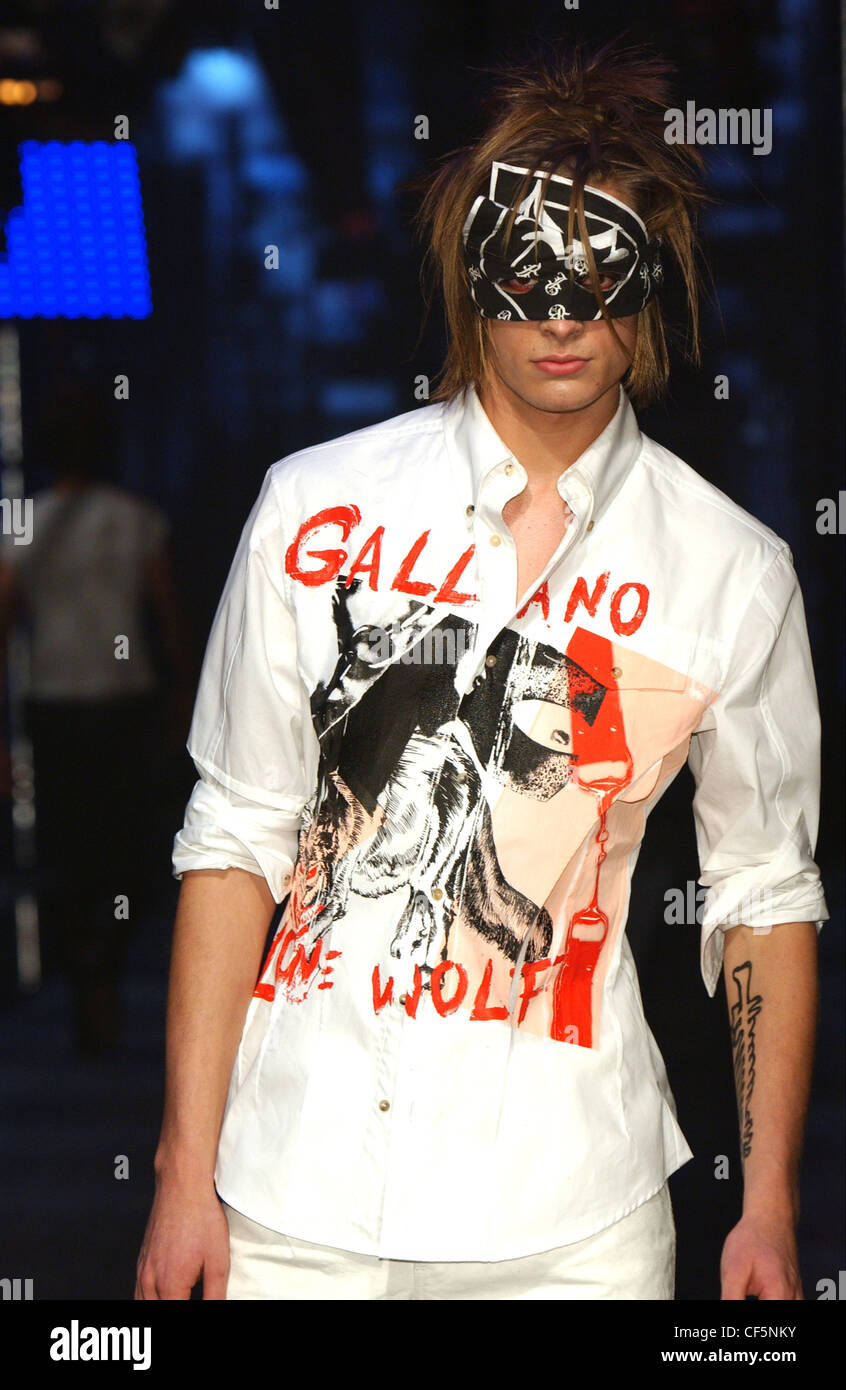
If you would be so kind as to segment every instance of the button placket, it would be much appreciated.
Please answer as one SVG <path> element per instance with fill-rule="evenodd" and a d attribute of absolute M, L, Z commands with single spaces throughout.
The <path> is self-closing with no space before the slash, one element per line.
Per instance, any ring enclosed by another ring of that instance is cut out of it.
<path fill-rule="evenodd" d="M 426 1052 L 426 992 L 421 992 L 416 1019 L 409 1018 L 404 1007 L 407 995 L 404 991 L 397 1000 L 398 1008 L 384 1010 L 385 1014 L 392 1014 L 392 1033 L 396 1040 L 395 1080 L 392 1092 L 379 1092 L 379 1100 L 390 1098 L 390 1107 L 383 1112 L 374 1106 L 375 1121 L 387 1137 L 383 1171 L 382 1204 L 379 1219 L 379 1239 L 387 1241 L 392 1238 L 396 1221 L 402 1221 L 408 1184 L 409 1165 L 413 1163 L 417 1145 L 413 1122 L 414 1109 L 417 1093 L 415 1082 L 422 1052 Z M 406 958 L 405 970 L 406 990 L 412 974 L 412 962 Z"/>
<path fill-rule="evenodd" d="M 520 465 L 512 461 L 504 461 L 487 476 L 480 489 L 475 515 L 475 532 L 478 563 L 487 607 L 495 611 L 505 607 L 513 595 L 517 578 L 516 548 L 511 533 L 503 519 L 504 505 L 520 492 L 525 485 L 526 479 Z M 478 673 L 491 640 L 502 627 L 499 623 L 494 627 L 483 614 L 480 621 L 473 678 Z"/>
<path fill-rule="evenodd" d="M 396 1009 L 386 1008 L 380 1012 L 377 1024 L 379 1031 L 374 1070 L 371 1118 L 366 1127 L 364 1147 L 368 1160 L 375 1170 L 384 1174 L 384 1181 L 376 1186 L 373 1194 L 374 1206 L 370 1212 L 360 1212 L 360 1223 L 370 1239 L 381 1241 L 385 1194 L 390 1180 L 389 1165 L 392 1137 L 392 1127 L 396 1123 L 394 1107 L 399 1080 L 404 1012 Z"/>
<path fill-rule="evenodd" d="M 482 486 L 472 520 L 476 547 L 479 594 L 485 612 L 481 613 L 474 646 L 458 664 L 455 679 L 456 688 L 462 696 L 486 678 L 488 668 L 494 663 L 488 661 L 488 649 L 495 638 L 514 618 L 531 596 L 549 577 L 581 536 L 593 529 L 592 495 L 580 478 L 573 478 L 566 487 L 557 489 L 572 517 L 557 549 L 534 584 L 532 590 L 514 602 L 517 574 L 516 547 L 502 517 L 503 507 L 521 488 L 495 486 L 507 477 L 513 478 L 521 465 L 505 462 Z M 488 615 L 492 610 L 497 616 L 489 621 Z M 509 564 L 503 562 L 507 553 Z"/>

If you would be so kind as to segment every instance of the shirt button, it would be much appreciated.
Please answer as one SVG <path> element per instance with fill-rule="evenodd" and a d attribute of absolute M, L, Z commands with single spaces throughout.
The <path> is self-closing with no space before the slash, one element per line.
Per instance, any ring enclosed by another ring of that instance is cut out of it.
<path fill-rule="evenodd" d="M 594 525 L 594 521 L 590 520 L 587 524 L 586 529 L 587 531 L 591 531 L 593 529 Z"/>
<path fill-rule="evenodd" d="M 400 1005 L 405 1005 L 407 998 L 407 994 L 403 994 L 399 996 L 398 1001 Z"/>
<path fill-rule="evenodd" d="M 493 546 L 497 546 L 501 544 L 501 537 L 497 534 L 495 534 L 490 537 L 490 544 Z"/>
<path fill-rule="evenodd" d="M 379 1102 L 379 1110 L 385 1112 L 390 1108 L 390 1104 L 387 1100 L 383 1100 Z"/>
<path fill-rule="evenodd" d="M 488 667 L 494 667 L 497 661 L 497 657 L 493 654 L 488 654 L 485 658 L 485 665 Z"/>
<path fill-rule="evenodd" d="M 506 463 L 504 470 L 505 474 L 509 476 L 513 474 L 514 470 L 514 465 L 511 463 Z"/>
<path fill-rule="evenodd" d="M 612 676 L 616 679 L 622 675 L 622 669 L 617 666 L 613 666 L 611 672 Z"/>
<path fill-rule="evenodd" d="M 466 506 L 465 512 L 466 516 L 470 517 L 474 514 L 475 508 L 473 504 L 471 504 Z"/>
<path fill-rule="evenodd" d="M 437 887 L 432 889 L 432 897 L 436 900 L 442 899 L 443 895 L 443 890 Z"/>

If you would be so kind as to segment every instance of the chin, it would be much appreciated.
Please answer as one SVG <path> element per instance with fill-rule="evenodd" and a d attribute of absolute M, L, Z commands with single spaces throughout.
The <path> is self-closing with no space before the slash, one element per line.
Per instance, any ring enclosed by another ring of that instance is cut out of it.
<path fill-rule="evenodd" d="M 563 411 L 579 409 L 591 404 L 601 395 L 604 387 L 594 382 L 571 380 L 550 380 L 539 385 L 534 382 L 522 392 L 523 398 L 540 409 L 552 411 Z"/>

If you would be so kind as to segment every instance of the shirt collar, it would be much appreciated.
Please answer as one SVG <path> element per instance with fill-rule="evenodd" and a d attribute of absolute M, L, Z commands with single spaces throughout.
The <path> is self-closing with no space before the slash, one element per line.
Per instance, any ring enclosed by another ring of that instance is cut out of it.
<path fill-rule="evenodd" d="M 558 491 L 582 523 L 595 522 L 607 507 L 624 482 L 641 448 L 642 438 L 633 407 L 624 389 L 620 385 L 617 410 L 603 431 L 573 463 L 562 471 L 557 483 Z M 445 408 L 445 426 L 449 450 L 470 474 L 472 485 L 472 502 L 477 503 L 482 488 L 492 472 L 510 462 L 522 470 L 522 466 L 498 435 L 482 406 L 472 383 L 464 393 L 460 393 Z"/>

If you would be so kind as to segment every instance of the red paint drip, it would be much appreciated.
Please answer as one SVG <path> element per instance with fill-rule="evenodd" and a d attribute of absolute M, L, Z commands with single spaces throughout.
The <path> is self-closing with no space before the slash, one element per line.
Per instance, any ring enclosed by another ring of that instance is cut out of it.
<path fill-rule="evenodd" d="M 613 650 L 610 642 L 580 629 L 567 653 L 605 686 L 605 696 L 600 710 L 592 726 L 573 724 L 579 756 L 576 768 L 580 786 L 596 799 L 599 824 L 593 842 L 598 846 L 592 895 L 589 903 L 575 912 L 569 921 L 563 961 L 553 987 L 553 1014 L 550 1035 L 557 1040 L 570 1041 L 588 1047 L 593 1045 L 592 1012 L 592 987 L 595 970 L 608 933 L 609 921 L 598 900 L 601 870 L 607 855 L 607 813 L 614 800 L 633 779 L 633 762 L 626 743 L 619 694 L 612 670 Z M 587 772 L 591 766 L 602 762 L 623 765 L 621 776 L 606 774 L 591 780 L 579 776 L 580 765 Z"/>
<path fill-rule="evenodd" d="M 606 844 L 608 840 L 607 813 L 614 798 L 631 780 L 632 768 L 630 762 L 623 778 L 606 778 L 582 785 L 596 796 L 599 822 L 594 842 L 599 846 L 596 860 L 593 892 L 588 905 L 576 911 L 570 919 L 564 961 L 556 979 L 553 995 L 553 1024 L 551 1037 L 566 1041 L 575 1027 L 578 1045 L 592 1047 L 592 979 L 607 933 L 609 924 L 607 915 L 599 906 L 598 899 L 601 868 L 607 855 Z M 587 939 L 574 933 L 576 928 L 587 928 L 591 934 Z"/>

